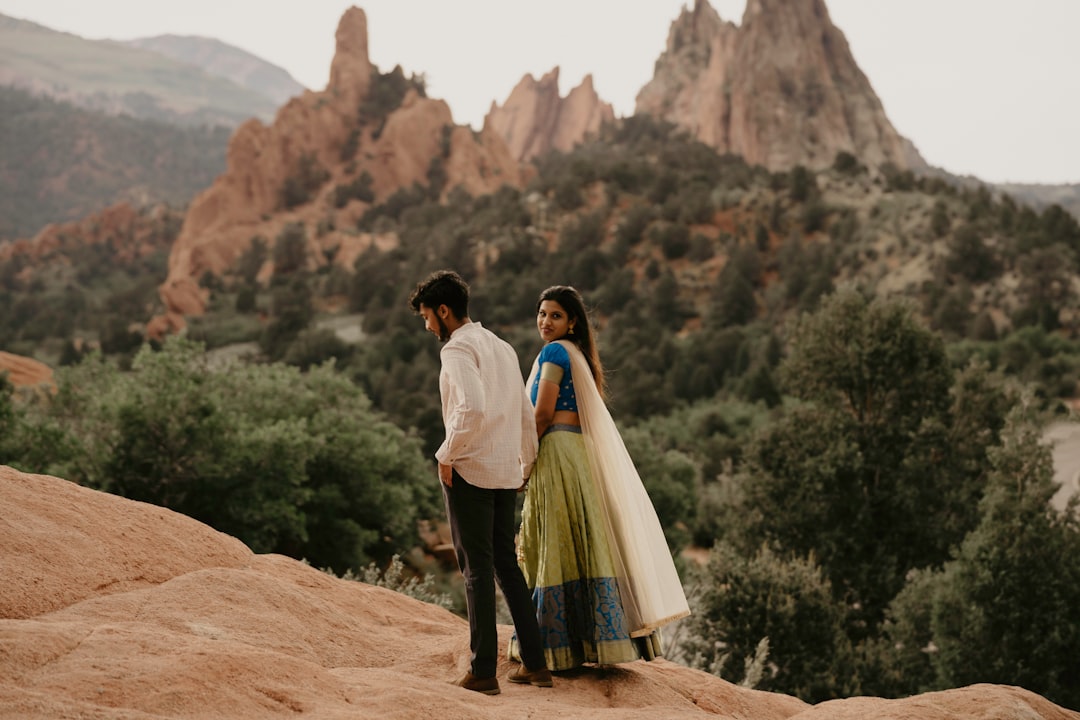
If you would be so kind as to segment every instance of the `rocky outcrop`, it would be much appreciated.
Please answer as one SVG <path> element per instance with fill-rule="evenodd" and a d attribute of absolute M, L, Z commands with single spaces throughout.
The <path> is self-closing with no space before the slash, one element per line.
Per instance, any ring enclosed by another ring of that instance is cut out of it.
<path fill-rule="evenodd" d="M 168 247 L 173 239 L 168 228 L 178 221 L 178 214 L 161 205 L 140 211 L 125 203 L 119 203 L 74 222 L 49 224 L 32 238 L 0 243 L 0 262 L 6 262 L 16 257 L 24 258 L 27 267 L 25 272 L 32 273 L 34 268 L 54 262 L 71 263 L 66 254 L 86 245 L 109 243 L 114 251 L 116 262 L 126 263 Z"/>
<path fill-rule="evenodd" d="M 896 700 L 861 697 L 810 705 L 790 696 L 748 689 L 662 659 L 558 675 L 551 690 L 502 682 L 502 694 L 495 699 L 450 685 L 469 666 L 468 622 L 443 609 L 378 587 L 337 578 L 284 556 L 255 554 L 240 541 L 167 509 L 91 490 L 54 477 L 24 474 L 0 465 L 0 547 L 5 548 L 0 570 L 0 717 L 39 720 L 64 717 L 157 718 L 225 717 L 236 720 L 305 715 L 320 718 L 390 717 L 496 720 L 539 715 L 577 720 L 694 720 L 931 720 L 991 718 L 998 720 L 1080 720 L 1080 713 L 1068 711 L 1031 692 L 1013 686 L 979 685 Z M 499 642 L 504 649 L 513 628 L 499 625 Z M 517 666 L 503 658 L 497 671 L 501 678 Z"/>
<path fill-rule="evenodd" d="M 599 130 L 601 125 L 614 120 L 614 112 L 611 105 L 601 100 L 594 89 L 590 74 L 564 98 L 560 97 L 558 83 L 560 68 L 556 67 L 537 81 L 530 75 L 526 75 L 513 90 L 503 106 L 493 103 L 484 121 L 484 128 L 498 133 L 510 148 L 511 155 L 519 161 L 526 162 L 553 149 L 566 152 Z"/>
<path fill-rule="evenodd" d="M 198 281 L 206 273 L 223 275 L 249 247 L 253 237 L 261 237 L 271 245 L 286 223 L 303 224 L 307 235 L 309 265 L 315 267 L 333 258 L 355 257 L 375 239 L 349 232 L 370 203 L 356 199 L 341 206 L 335 199 L 335 189 L 368 174 L 376 203 L 399 189 L 427 183 L 432 162 L 441 162 L 446 174 L 444 194 L 460 185 L 473 194 L 492 192 L 504 184 L 522 185 L 521 171 L 497 136 L 482 136 L 477 141 L 466 128 L 455 128 L 448 104 L 409 90 L 400 105 L 379 122 L 364 124 L 359 115 L 378 70 L 369 60 L 367 22 L 364 12 L 353 6 L 342 15 L 336 34 L 336 49 L 325 91 L 307 92 L 283 106 L 270 126 L 253 119 L 239 128 L 229 143 L 226 172 L 193 201 L 170 257 L 168 278 L 159 291 L 168 313 L 151 321 L 151 334 L 169 332 L 184 326 L 184 317 L 203 313 L 208 296 Z M 284 208 L 281 194 L 288 181 L 307 174 L 309 198 Z M 345 152 L 354 143 L 355 152 Z"/>
<path fill-rule="evenodd" d="M 903 169 L 922 169 L 923 160 L 892 126 L 868 79 L 857 66 L 843 33 L 831 23 L 824 0 L 748 0 L 740 27 L 722 20 L 706 0 L 696 0 L 692 9 L 685 9 L 671 26 L 666 49 L 657 62 L 654 77 L 637 95 L 636 110 L 675 123 L 719 151 L 741 155 L 748 161 L 778 171 L 801 165 L 814 169 L 830 166 L 838 152 L 850 152 L 871 169 L 887 161 Z"/>
<path fill-rule="evenodd" d="M 16 387 L 43 387 L 54 388 L 53 372 L 50 367 L 34 359 L 6 352 L 0 350 L 0 375 L 6 374 L 9 382 Z"/>

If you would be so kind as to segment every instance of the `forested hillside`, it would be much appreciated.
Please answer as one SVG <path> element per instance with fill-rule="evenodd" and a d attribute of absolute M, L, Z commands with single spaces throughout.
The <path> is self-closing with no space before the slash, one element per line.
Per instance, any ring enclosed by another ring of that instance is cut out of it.
<path fill-rule="evenodd" d="M 9 87 L 0 87 L 0 241 L 31 237 L 47 224 L 75 220 L 122 200 L 139 207 L 165 202 L 181 209 L 225 168 L 225 152 L 231 131 L 224 127 L 183 127 L 125 116 L 109 116 Z"/>

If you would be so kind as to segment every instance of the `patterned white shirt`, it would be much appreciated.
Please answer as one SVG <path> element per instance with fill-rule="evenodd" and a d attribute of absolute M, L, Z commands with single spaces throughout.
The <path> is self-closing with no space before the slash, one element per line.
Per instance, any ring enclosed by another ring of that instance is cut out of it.
<path fill-rule="evenodd" d="M 510 345 L 474 320 L 456 329 L 441 350 L 440 392 L 446 437 L 435 455 L 440 463 L 452 466 L 471 485 L 491 489 L 517 489 L 531 472 L 537 454 L 538 442 L 532 406 L 527 396 L 516 353 Z"/>

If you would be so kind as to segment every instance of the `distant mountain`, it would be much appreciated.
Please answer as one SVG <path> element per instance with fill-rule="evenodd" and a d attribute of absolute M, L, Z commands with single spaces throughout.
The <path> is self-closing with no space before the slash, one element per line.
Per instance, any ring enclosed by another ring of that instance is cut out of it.
<path fill-rule="evenodd" d="M 225 77 L 156 52 L 109 40 L 89 40 L 23 20 L 0 15 L 0 85 L 13 86 L 112 115 L 126 114 L 138 118 L 188 125 L 225 125 L 234 127 L 253 116 L 268 122 L 280 104 L 267 96 Z"/>
<path fill-rule="evenodd" d="M 0 241 L 33 236 L 47 224 L 75 220 L 115 203 L 127 201 L 137 208 L 164 202 L 181 208 L 225 170 L 225 154 L 231 130 L 223 126 L 187 127 L 124 116 L 113 117 L 10 87 L 0 87 Z"/>
<path fill-rule="evenodd" d="M 1062 185 L 1034 184 L 1009 184 L 999 184 L 994 186 L 999 190 L 1012 196 L 1018 200 L 1032 205 L 1037 208 L 1041 208 L 1055 204 L 1059 205 L 1080 220 L 1080 184 Z"/>
<path fill-rule="evenodd" d="M 125 43 L 130 46 L 155 52 L 178 61 L 198 67 L 210 74 L 225 78 L 268 99 L 277 106 L 283 105 L 290 99 L 302 93 L 306 89 L 285 70 L 245 51 L 212 38 L 196 36 L 180 36 L 171 34 L 133 40 Z"/>

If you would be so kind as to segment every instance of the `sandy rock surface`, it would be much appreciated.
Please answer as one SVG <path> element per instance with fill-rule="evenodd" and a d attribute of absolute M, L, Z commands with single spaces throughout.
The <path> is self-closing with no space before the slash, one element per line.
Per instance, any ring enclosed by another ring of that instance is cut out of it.
<path fill-rule="evenodd" d="M 503 694 L 489 698 L 450 685 L 467 667 L 468 637 L 466 621 L 440 608 L 362 583 L 340 580 L 284 556 L 254 554 L 237 540 L 169 510 L 90 490 L 58 478 L 20 473 L 0 465 L 0 687 L 0 719 L 78 718 L 142 720 L 153 718 L 228 718 L 239 720 L 274 717 L 491 719 L 522 718 L 726 718 L 742 720 L 853 718 L 1080 720 L 1080 713 L 1066 711 L 1023 689 L 985 685 L 897 700 L 857 698 L 811 706 L 788 696 L 745 689 L 667 661 L 629 663 L 609 670 L 587 669 L 557 677 L 553 690 L 502 683 Z M 499 630 L 504 645 L 512 629 L 503 625 Z M 503 661 L 500 675 L 516 667 Z"/>

